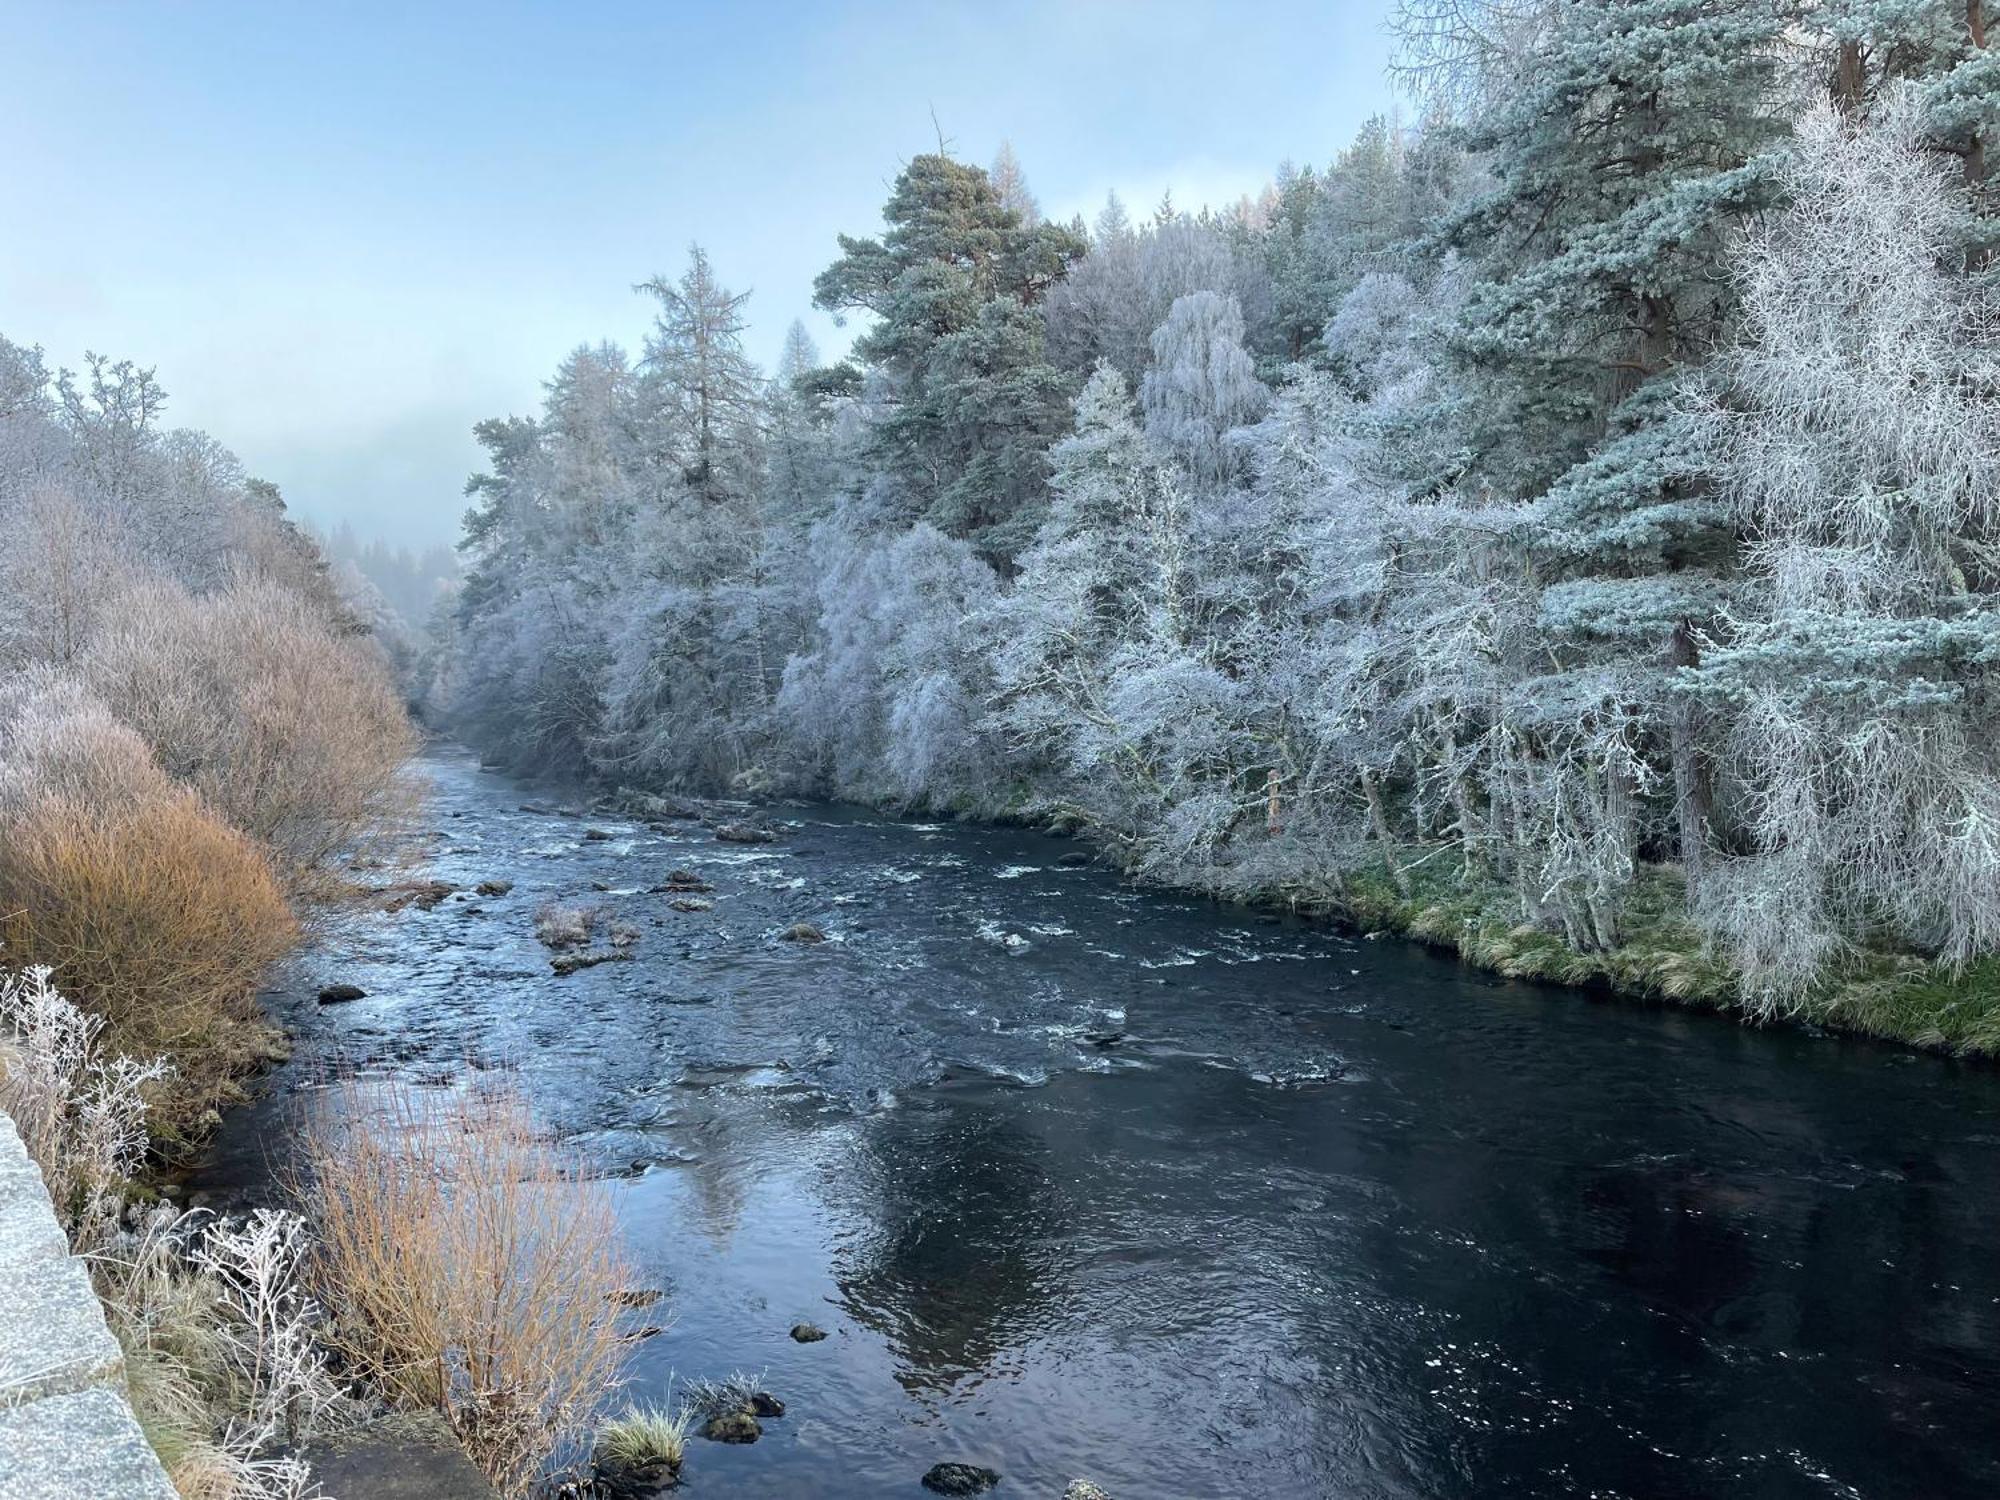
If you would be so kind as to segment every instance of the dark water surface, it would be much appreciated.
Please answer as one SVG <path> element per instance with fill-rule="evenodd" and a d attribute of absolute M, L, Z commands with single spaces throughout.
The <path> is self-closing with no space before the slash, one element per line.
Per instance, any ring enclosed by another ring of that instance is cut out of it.
<path fill-rule="evenodd" d="M 754 1447 L 692 1443 L 685 1490 L 693 1496 L 914 1497 L 931 1463 L 960 1458 L 1002 1470 L 1004 1496 L 1054 1496 L 1081 1475 L 1123 1500 L 1216 1496 L 1993 1497 L 2000 1491 L 2000 1075 L 1991 1069 L 1495 980 L 1391 939 L 1373 942 L 1127 887 L 1105 871 L 1057 866 L 1069 843 L 1031 833 L 892 822 L 842 808 L 777 808 L 797 826 L 770 847 L 519 809 L 532 792 L 448 753 L 427 761 L 436 854 L 420 873 L 460 884 L 512 878 L 511 894 L 343 919 L 278 1004 L 306 1044 L 379 1070 L 442 1081 L 487 1058 L 517 1065 L 538 1106 L 607 1166 L 644 1169 L 615 1184 L 636 1254 L 674 1303 L 670 1331 L 637 1347 L 636 1394 L 663 1398 L 669 1379 L 757 1370 L 791 1408 Z M 642 929 L 636 960 L 555 979 L 532 931 L 532 910 L 549 896 L 597 901 Z M 206 1186 L 256 1181 L 305 1061 L 229 1122 Z M 682 864 L 716 883 L 713 912 L 676 914 L 651 887 Z M 369 999 L 320 1009 L 308 997 L 330 979 L 361 983 Z M 794 920 L 817 922 L 833 939 L 817 948 L 777 940 Z M 802 1319 L 832 1334 L 803 1347 L 786 1335 Z"/>

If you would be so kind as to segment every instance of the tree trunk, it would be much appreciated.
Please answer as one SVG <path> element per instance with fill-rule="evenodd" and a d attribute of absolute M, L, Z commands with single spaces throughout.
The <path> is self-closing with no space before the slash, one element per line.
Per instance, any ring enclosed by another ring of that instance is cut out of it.
<path fill-rule="evenodd" d="M 1403 898 L 1409 899 L 1414 892 L 1396 851 L 1396 842 L 1390 829 L 1379 787 L 1370 768 L 1361 766 L 1360 779 L 1366 800 L 1371 830 L 1382 849 L 1385 865 L 1394 887 Z"/>
<path fill-rule="evenodd" d="M 1700 747 L 1704 716 L 1694 699 L 1682 696 L 1676 703 L 1670 719 L 1670 752 L 1674 776 L 1679 849 L 1689 903 L 1693 904 L 1705 874 L 1713 806 L 1713 786 Z M 1676 624 L 1669 641 L 1668 664 L 1672 669 L 1695 668 L 1700 664 L 1699 649 L 1690 620 L 1683 619 Z"/>
<path fill-rule="evenodd" d="M 1843 114 L 1852 115 L 1858 113 L 1865 85 L 1865 70 L 1859 42 L 1849 40 L 1840 44 L 1829 89 L 1832 100 Z"/>

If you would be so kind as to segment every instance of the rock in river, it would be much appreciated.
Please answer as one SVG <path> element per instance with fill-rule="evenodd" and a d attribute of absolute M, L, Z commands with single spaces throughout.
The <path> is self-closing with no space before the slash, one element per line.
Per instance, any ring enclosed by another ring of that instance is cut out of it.
<path fill-rule="evenodd" d="M 704 1436 L 714 1441 L 739 1444 L 755 1442 L 761 1435 L 761 1427 L 755 1415 L 750 1410 L 736 1410 L 719 1414 L 708 1419 L 703 1429 Z"/>
<path fill-rule="evenodd" d="M 783 1402 L 768 1392 L 758 1391 L 750 1395 L 749 1402 L 752 1413 L 761 1418 L 772 1418 L 784 1416 L 785 1406 Z"/>
<path fill-rule="evenodd" d="M 565 976 L 603 963 L 631 960 L 632 954 L 629 948 L 620 948 L 608 952 L 600 951 L 570 952 L 559 954 L 551 959 L 551 969 L 559 976 Z"/>
<path fill-rule="evenodd" d="M 367 993 L 362 987 L 348 983 L 335 983 L 323 987 L 318 994 L 318 1002 L 323 1005 L 346 1002 L 364 998 Z"/>
<path fill-rule="evenodd" d="M 717 826 L 714 831 L 715 838 L 720 841 L 751 844 L 761 844 L 773 842 L 776 836 L 768 830 L 743 822 L 727 822 Z"/>
<path fill-rule="evenodd" d="M 488 897 L 495 897 L 507 895 L 513 889 L 513 881 L 501 879 L 489 879 L 478 883 L 475 889 L 477 895 Z"/>
<path fill-rule="evenodd" d="M 922 1476 L 922 1485 L 935 1493 L 951 1496 L 966 1496 L 982 1493 L 996 1486 L 1002 1476 L 995 1470 L 965 1463 L 946 1462 L 935 1465 Z"/>
<path fill-rule="evenodd" d="M 827 1333 L 815 1325 L 808 1322 L 801 1322 L 793 1326 L 790 1331 L 791 1339 L 803 1344 L 821 1341 L 827 1337 Z"/>
<path fill-rule="evenodd" d="M 814 924 L 799 921 L 783 931 L 780 935 L 781 939 L 786 941 L 808 943 L 819 943 L 826 941 L 826 934 Z"/>
<path fill-rule="evenodd" d="M 667 1495 L 679 1485 L 678 1467 L 657 1459 L 639 1463 L 602 1456 L 595 1460 L 595 1487 L 590 1493 L 605 1500 L 650 1500 Z"/>

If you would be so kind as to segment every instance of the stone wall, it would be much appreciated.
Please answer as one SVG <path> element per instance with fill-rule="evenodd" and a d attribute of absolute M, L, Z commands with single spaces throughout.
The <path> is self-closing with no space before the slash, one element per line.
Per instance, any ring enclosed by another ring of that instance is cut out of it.
<path fill-rule="evenodd" d="M 176 1492 L 140 1430 L 127 1396 L 121 1350 L 109 1331 L 83 1262 L 72 1257 L 37 1167 L 30 1158 L 11 1119 L 0 1111 L 0 1500 L 174 1500 Z"/>

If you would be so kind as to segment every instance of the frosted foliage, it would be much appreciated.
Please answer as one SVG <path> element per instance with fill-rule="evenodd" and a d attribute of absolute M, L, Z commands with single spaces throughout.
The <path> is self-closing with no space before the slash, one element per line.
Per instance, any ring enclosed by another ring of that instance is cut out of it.
<path fill-rule="evenodd" d="M 998 590 L 998 580 L 967 544 L 921 524 L 887 543 L 855 536 L 836 519 L 815 533 L 815 545 L 838 559 L 821 586 L 821 645 L 793 659 L 786 668 L 779 707 L 793 741 L 838 791 L 914 802 L 943 801 L 982 780 L 991 762 L 991 746 L 973 710 L 984 696 L 987 668 L 977 631 Z"/>
<path fill-rule="evenodd" d="M 1743 788 L 1742 818 L 1757 847 L 1715 890 L 1707 913 L 1738 954 L 1763 1005 L 1788 1006 L 1850 941 L 1874 928 L 1960 963 L 2000 943 L 2000 762 L 1983 716 L 2000 650 L 1993 552 L 1996 493 L 2000 493 L 2000 416 L 1988 393 L 1996 376 L 1995 309 L 1983 286 L 1948 269 L 1961 219 L 1951 190 L 1920 140 L 1912 102 L 1902 99 L 1865 127 L 1823 109 L 1806 119 L 1784 180 L 1793 206 L 1746 244 L 1739 267 L 1748 340 L 1717 369 L 1712 394 L 1696 411 L 1714 474 L 1751 536 L 1748 599 L 1711 654 L 1706 689 L 1729 706 L 1729 761 Z"/>
<path fill-rule="evenodd" d="M 1198 487 L 1217 488 L 1229 482 L 1242 468 L 1241 452 L 1228 441 L 1231 430 L 1251 424 L 1261 415 L 1268 397 L 1243 346 L 1244 324 L 1236 299 L 1203 290 L 1175 300 L 1166 321 L 1152 336 L 1154 363 L 1143 379 L 1141 397 L 1148 436 L 1182 460 Z"/>
<path fill-rule="evenodd" d="M 1489 926 L 1551 934 L 1575 952 L 1687 953 L 1703 924 L 1759 1008 L 1793 1006 L 1865 947 L 1963 963 L 2000 943 L 1993 662 L 2000 657 L 2000 413 L 1981 163 L 1991 67 L 1953 12 L 1890 4 L 1799 14 L 1714 0 L 1635 0 L 1616 6 L 1442 0 L 1403 7 L 1404 56 L 1434 113 L 1415 128 L 1377 117 L 1326 165 L 1286 165 L 1265 190 L 1220 213 L 1107 205 L 1091 229 L 1040 222 L 1011 153 L 988 174 L 939 154 L 908 161 L 872 238 L 843 237 L 814 300 L 867 323 L 832 367 L 795 331 L 770 382 L 738 363 L 738 304 L 705 265 L 650 287 L 664 314 L 640 366 L 606 345 L 572 354 L 536 417 L 487 424 L 444 680 L 461 733 L 512 764 L 701 787 L 755 786 L 975 811 L 1034 809 L 1088 826 L 1142 873 L 1222 891 L 1386 892 L 1416 914 L 1473 901 Z M 92 455 L 156 419 L 141 372 L 105 367 L 62 385 L 11 345 L 0 354 L 0 410 L 0 475 L 33 475 L 50 580 L 76 569 L 68 504 L 97 505 Z M 74 632 L 55 586 L 7 623 L 6 650 L 59 660 Z M 164 489 L 228 486 L 227 456 L 158 440 L 146 451 Z M 1851 112 L 1799 118 L 1833 78 Z M 1890 74 L 1911 76 L 1926 114 L 1899 100 Z M 1673 982 L 1704 983 L 1724 965 L 1689 962 Z"/>
<path fill-rule="evenodd" d="M 32 968 L 20 973 L 0 974 L 0 1108 L 12 1116 L 77 1244 L 92 1247 L 111 1232 L 121 1191 L 139 1167 L 147 1148 L 145 1086 L 167 1074 L 165 1063 L 106 1055 L 99 1043 L 104 1019 L 81 1011 L 57 991 L 47 968 Z"/>

